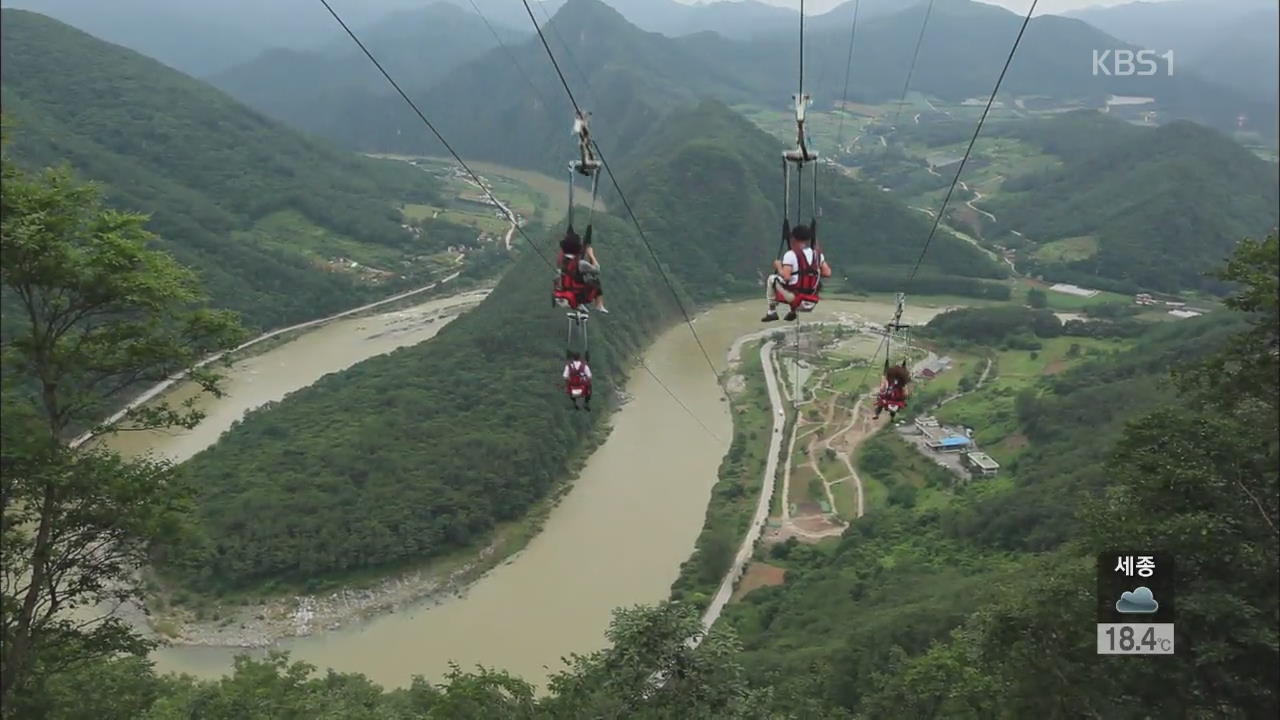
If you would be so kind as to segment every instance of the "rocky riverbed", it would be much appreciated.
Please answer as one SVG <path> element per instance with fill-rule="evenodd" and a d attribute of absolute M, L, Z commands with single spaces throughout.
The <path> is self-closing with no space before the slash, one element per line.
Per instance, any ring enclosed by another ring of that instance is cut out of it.
<path fill-rule="evenodd" d="M 412 605 L 442 600 L 451 595 L 460 596 L 468 585 L 487 569 L 497 546 L 496 542 L 481 550 L 473 560 L 447 573 L 427 569 L 412 571 L 388 578 L 368 587 L 342 589 L 326 593 L 281 597 L 262 603 L 216 605 L 204 611 L 204 619 L 198 619 L 192 611 L 181 608 L 146 613 L 135 607 L 116 610 L 118 616 L 134 615 L 134 626 L 148 628 L 153 638 L 172 645 L 254 648 L 269 647 L 283 639 L 338 629 L 380 614 L 401 610 Z"/>

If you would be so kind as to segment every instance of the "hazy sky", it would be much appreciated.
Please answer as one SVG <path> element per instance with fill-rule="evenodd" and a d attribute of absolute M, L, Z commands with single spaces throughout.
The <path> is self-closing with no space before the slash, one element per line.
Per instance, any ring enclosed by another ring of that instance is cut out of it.
<path fill-rule="evenodd" d="M 1133 0 L 1040 0 L 1035 14 L 1058 13 L 1090 6 L 1108 6 L 1124 4 Z M 806 12 L 823 13 L 841 4 L 846 0 L 806 0 Z M 1032 0 L 979 0 L 987 3 L 1002 6 L 1017 12 L 1024 13 Z M 799 8 L 800 0 L 760 0 L 769 4 L 795 8 Z M 700 0 L 677 0 L 689 4 L 695 4 Z"/>

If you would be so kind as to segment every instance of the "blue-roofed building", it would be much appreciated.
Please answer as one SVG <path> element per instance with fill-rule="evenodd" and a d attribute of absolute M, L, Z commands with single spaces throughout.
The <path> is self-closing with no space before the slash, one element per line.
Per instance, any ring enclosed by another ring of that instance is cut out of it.
<path fill-rule="evenodd" d="M 916 418 L 915 427 L 923 437 L 925 446 L 936 452 L 961 452 L 972 448 L 974 443 L 963 429 L 954 427 L 946 427 L 939 424 L 935 418 L 928 416 Z"/>
<path fill-rule="evenodd" d="M 939 452 L 959 452 L 968 448 L 971 444 L 971 440 L 964 436 L 951 435 L 934 440 L 928 442 L 929 447 Z"/>

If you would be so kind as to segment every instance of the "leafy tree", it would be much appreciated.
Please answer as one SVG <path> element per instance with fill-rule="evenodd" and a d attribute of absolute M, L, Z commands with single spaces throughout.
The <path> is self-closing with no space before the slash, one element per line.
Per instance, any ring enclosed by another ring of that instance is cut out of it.
<path fill-rule="evenodd" d="M 108 428 L 98 420 L 144 382 L 157 382 L 185 370 L 203 391 L 218 392 L 218 374 L 195 366 L 205 354 L 232 346 L 239 337 L 238 327 L 228 313 L 203 310 L 194 275 L 163 254 L 145 249 L 151 238 L 143 216 L 104 209 L 94 187 L 75 184 L 64 169 L 30 177 L 4 159 L 0 211 L 0 268 L 6 312 L 0 370 L 4 380 L 0 494 L 5 552 L 0 563 L 0 600 L 3 610 L 3 700 L 6 704 L 32 689 L 33 672 L 89 656 L 142 649 L 143 645 L 118 618 L 81 625 L 67 612 L 109 600 L 122 603 L 137 596 L 134 571 L 145 559 L 148 542 L 174 534 L 183 498 L 165 463 L 149 459 L 128 460 L 84 442 Z M 124 411 L 119 419 L 128 428 L 192 427 L 202 417 L 191 402 L 176 408 L 164 403 Z M 79 441 L 68 445 L 71 433 L 89 430 Z"/>
<path fill-rule="evenodd" d="M 569 668 L 551 677 L 550 688 L 553 696 L 546 707 L 553 716 L 574 717 L 711 718 L 742 717 L 750 710 L 752 693 L 741 666 L 733 659 L 740 646 L 733 632 L 720 629 L 705 632 L 695 607 L 666 603 L 655 608 L 617 609 L 607 635 L 613 647 L 587 655 L 575 655 L 568 659 Z M 695 649 L 685 642 L 693 637 L 702 641 Z"/>
<path fill-rule="evenodd" d="M 1035 309 L 1042 309 L 1048 307 L 1048 296 L 1044 291 L 1038 288 L 1032 288 L 1028 290 L 1027 297 L 1028 304 Z"/>

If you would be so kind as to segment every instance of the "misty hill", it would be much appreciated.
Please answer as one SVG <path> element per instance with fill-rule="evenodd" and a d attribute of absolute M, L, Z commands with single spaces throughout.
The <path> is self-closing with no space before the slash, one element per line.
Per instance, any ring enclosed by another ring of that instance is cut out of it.
<path fill-rule="evenodd" d="M 1258 101 L 1274 105 L 1280 78 L 1277 67 L 1280 62 L 1276 47 L 1280 46 L 1280 9 L 1271 0 L 1174 0 L 1170 2 L 1138 2 L 1107 8 L 1090 8 L 1068 14 L 1125 41 L 1161 52 L 1174 50 L 1178 67 L 1238 90 Z"/>
<path fill-rule="evenodd" d="M 1189 52 L 1187 62 L 1192 71 L 1234 88 L 1256 99 L 1275 105 L 1280 88 L 1280 7 L 1273 6 L 1253 12 L 1228 24 L 1217 25 L 1205 35 L 1208 41 L 1202 48 Z M 1249 126 L 1265 132 L 1268 128 L 1251 122 Z"/>
<path fill-rule="evenodd" d="M 1080 112 L 1047 121 L 1006 125 L 996 131 L 1022 137 L 1061 157 L 1060 169 L 1011 178 L 989 206 L 1004 227 L 1016 229 L 1039 242 L 1089 236 L 1097 239 L 1097 252 L 1091 257 L 1062 264 L 1041 265 L 1037 270 L 1053 277 L 1087 283 L 1101 278 L 1121 282 L 1117 289 L 1147 288 L 1168 291 L 1190 288 L 1222 289 L 1203 274 L 1219 264 L 1241 236 L 1261 236 L 1277 223 L 1279 196 L 1276 165 L 1262 160 L 1214 130 L 1183 121 L 1152 129 L 1131 126 L 1092 112 Z"/>
<path fill-rule="evenodd" d="M 759 34 L 775 31 L 779 25 L 796 23 L 799 14 L 793 10 L 752 0 L 710 2 L 694 5 L 667 0 L 603 0 L 610 6 L 616 9 L 631 23 L 645 30 L 674 37 L 701 32 L 713 32 L 728 38 L 747 39 Z"/>
<path fill-rule="evenodd" d="M 1096 6 L 1062 13 L 1063 16 L 1079 19 L 1121 40 L 1160 51 L 1174 48 L 1181 52 L 1191 50 L 1213 42 L 1212 38 L 1216 31 L 1258 11 L 1275 8 L 1275 3 L 1270 0 L 1167 0 L 1159 2 L 1139 1 L 1106 7 Z"/>
<path fill-rule="evenodd" d="M 271 49 L 253 60 L 208 77 L 209 82 L 269 116 L 305 130 L 330 137 L 341 134 L 341 128 L 353 120 L 346 114 L 333 112 L 339 109 L 354 110 L 394 95 L 394 91 L 353 42 L 334 23 L 329 42 L 312 50 Z M 532 32 L 516 31 L 500 25 L 487 26 L 475 12 L 447 2 L 437 2 L 424 7 L 394 12 L 358 32 L 362 39 L 391 75 L 420 87 L 436 83 L 459 64 L 479 57 L 502 43 L 521 43 Z"/>
<path fill-rule="evenodd" d="M 212 88 L 131 51 L 101 41 L 47 17 L 25 11 L 3 10 L 2 81 L 8 152 L 28 167 L 69 162 L 82 177 L 103 183 L 109 203 L 153 214 L 148 227 L 162 237 L 164 248 L 200 273 L 216 304 L 244 312 L 251 325 L 270 326 L 319 316 L 390 291 L 320 267 L 314 250 L 325 247 L 343 255 L 365 248 L 398 253 L 411 238 L 401 227 L 396 203 L 433 198 L 437 188 L 428 176 L 406 165 L 365 159 L 339 151 L 267 119 Z"/>
<path fill-rule="evenodd" d="M 672 108 L 706 97 L 780 107 L 795 90 L 796 30 L 793 23 L 781 23 L 776 32 L 741 41 L 706 32 L 674 39 L 639 29 L 616 10 L 596 0 L 569 0 L 547 25 L 546 37 L 581 105 L 595 114 L 595 132 L 605 147 L 622 153 L 658 118 Z M 463 154 L 558 173 L 573 149 L 568 130 L 571 109 L 539 41 L 533 38 L 504 50 L 494 49 L 455 68 L 437 83 L 424 82 L 418 73 L 402 73 L 399 79 Z M 1164 119 L 1187 117 L 1220 127 L 1234 127 L 1239 113 L 1263 121 L 1276 115 L 1274 109 L 1244 100 L 1237 93 L 1190 75 L 1139 77 L 1095 77 L 1089 69 L 1094 48 L 1125 45 L 1078 21 L 1048 15 L 1033 20 L 1004 86 L 1007 94 L 1032 94 L 1101 105 L 1110 94 L 1155 96 Z M 988 94 L 1022 18 L 999 7 L 962 0 L 942 0 L 934 9 L 911 87 L 952 102 Z M 317 93 L 298 122 L 354 150 L 394 152 L 439 152 L 414 115 L 393 97 L 373 102 L 366 91 Z M 861 23 L 849 89 L 852 100 L 879 103 L 898 100 L 926 8 L 915 5 L 896 12 L 886 11 Z M 817 23 L 808 36 L 807 86 L 821 107 L 834 103 L 841 94 L 849 31 L 846 15 L 840 22 Z M 300 93 L 288 76 L 245 74 L 232 89 L 240 98 L 267 112 L 277 111 L 274 98 L 292 98 Z M 393 57 L 403 52 L 391 43 L 382 52 Z M 849 10 L 846 5 L 823 17 L 838 17 Z"/>
<path fill-rule="evenodd" d="M 1153 96 L 1169 118 L 1186 118 L 1223 128 L 1234 127 L 1236 116 L 1242 112 L 1260 118 L 1275 118 L 1275 109 L 1243 97 L 1239 93 L 1188 74 L 1159 72 L 1151 77 L 1094 76 L 1091 66 L 1094 49 L 1123 48 L 1127 45 L 1079 21 L 1049 15 L 1032 18 L 1002 89 L 1004 95 L 1041 95 L 1100 106 L 1108 95 Z M 1003 8 L 967 0 L 941 0 L 933 7 L 910 88 L 948 100 L 988 96 L 1023 18 Z M 862 101 L 893 101 L 899 98 L 926 9 L 925 3 L 860 24 L 849 94 Z M 816 77 L 822 75 L 822 66 L 843 69 L 847 51 L 848 27 L 813 33 L 814 57 L 808 62 Z M 839 98 L 843 73 L 827 69 L 826 80 L 814 88 L 815 97 Z"/>
<path fill-rule="evenodd" d="M 325 42 L 333 35 L 336 25 L 320 3 L 313 0 L 219 0 L 215 2 L 155 0 L 4 0 L 3 7 L 26 9 L 45 14 L 105 40 L 123 45 L 196 77 L 218 72 L 251 59 L 269 48 L 280 47 L 303 49 Z M 334 6 L 355 27 L 367 25 L 394 11 L 424 4 L 423 0 L 334 0 Z"/>
<path fill-rule="evenodd" d="M 675 39 L 637 29 L 615 10 L 596 0 L 570 0 L 546 27 L 545 34 L 579 103 L 593 115 L 593 133 L 607 153 L 623 154 L 668 111 L 707 96 L 739 100 L 752 97 L 739 70 L 710 64 L 693 38 Z M 412 84 L 409 91 L 447 139 L 465 156 L 539 169 L 559 176 L 576 149 L 570 130 L 574 111 L 537 37 L 503 51 L 499 48 L 460 66 L 430 88 Z M 352 120 L 330 137 L 352 148 L 410 153 L 440 152 L 436 143 L 398 97 L 380 103 L 355 107 L 342 103 L 332 111 Z"/>

